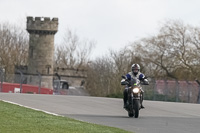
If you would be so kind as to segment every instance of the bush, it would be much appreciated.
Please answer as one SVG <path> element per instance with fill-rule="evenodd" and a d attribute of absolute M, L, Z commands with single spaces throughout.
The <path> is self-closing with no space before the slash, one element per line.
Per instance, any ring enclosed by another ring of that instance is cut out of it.
<path fill-rule="evenodd" d="M 108 95 L 105 97 L 116 98 L 123 98 L 123 93 L 117 93 L 115 94 L 113 93 Z"/>

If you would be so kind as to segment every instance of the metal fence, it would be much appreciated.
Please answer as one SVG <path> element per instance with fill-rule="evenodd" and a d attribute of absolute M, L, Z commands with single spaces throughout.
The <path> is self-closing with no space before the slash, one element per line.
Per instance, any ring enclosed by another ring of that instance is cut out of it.
<path fill-rule="evenodd" d="M 8 90 L 5 84 L 12 84 L 17 83 L 19 87 L 16 88 L 20 90 L 21 91 L 18 93 L 22 93 L 24 85 L 25 84 L 31 85 L 33 86 L 37 86 L 38 88 L 38 89 L 37 93 L 41 94 L 41 89 L 44 88 L 50 88 L 54 87 L 54 81 L 57 81 L 58 79 L 63 82 L 66 81 L 68 86 L 75 86 L 73 87 L 81 86 L 83 85 L 84 77 L 80 77 L 71 75 L 65 76 L 61 75 L 60 80 L 58 76 L 54 75 L 42 75 L 38 72 L 35 72 L 37 73 L 33 75 L 29 75 L 24 72 L 20 70 L 16 70 L 15 74 L 10 74 L 3 72 L 4 71 L 0 69 L 0 82 L 1 80 L 0 88 L 0 92 L 4 92 L 2 90 L 5 92 L 5 89 Z M 64 89 L 66 88 L 65 86 L 66 84 L 62 84 L 58 85 L 60 87 L 60 89 Z M 6 88 L 3 89 L 2 89 L 4 86 Z M 3 84 L 3 83 L 4 82 L 6 82 L 8 82 Z"/>
<path fill-rule="evenodd" d="M 200 105 L 200 82 L 198 81 L 190 81 L 184 80 L 186 81 L 168 80 L 159 80 L 151 79 L 150 81 L 150 85 L 146 86 L 143 86 L 143 90 L 145 91 L 144 95 L 144 99 L 148 100 L 161 101 L 181 102 L 194 103 L 199 103 Z M 2 87 L 3 82 L 15 83 L 19 83 L 20 85 L 20 89 L 21 91 L 22 84 L 27 84 L 27 75 L 25 75 L 21 72 L 19 71 L 17 75 L 15 74 L 5 74 L 3 70 L 1 68 L 0 70 L 0 93 L 2 90 L 3 85 Z M 40 94 L 41 82 L 45 80 L 43 76 L 42 78 L 39 72 L 37 81 L 38 80 L 37 84 L 38 88 L 38 91 Z"/>
<path fill-rule="evenodd" d="M 150 80 L 150 85 L 146 86 L 143 86 L 144 92 L 145 90 L 144 97 L 146 100 L 163 101 L 179 102 L 196 103 L 200 103 L 200 85 L 198 81 L 186 81 L 168 80 Z"/>
<path fill-rule="evenodd" d="M 0 71 L 0 78 L 1 82 L 0 87 L 0 92 L 3 92 L 3 89 L 5 92 L 5 88 L 7 91 L 7 88 L 11 88 L 9 87 L 12 86 L 13 83 L 13 87 L 15 83 L 20 84 L 19 89 L 20 92 L 18 93 L 22 93 L 22 91 L 23 85 L 21 84 L 26 84 L 27 82 L 27 76 L 23 74 L 23 73 L 19 71 L 19 74 L 6 74 Z M 40 94 L 39 90 L 38 88 L 38 91 Z M 3 84 L 4 81 L 4 85 Z M 4 88 L 2 87 L 6 87 Z"/>
<path fill-rule="evenodd" d="M 4 76 L 4 72 L 2 68 L 0 68 L 0 93 L 1 91 L 3 86 Z"/>

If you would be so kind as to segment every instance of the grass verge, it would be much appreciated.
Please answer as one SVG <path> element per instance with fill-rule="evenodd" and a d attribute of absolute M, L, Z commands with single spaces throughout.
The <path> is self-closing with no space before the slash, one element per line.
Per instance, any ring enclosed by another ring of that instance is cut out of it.
<path fill-rule="evenodd" d="M 0 101 L 0 133 L 131 133 L 129 132 L 121 129 L 94 124 L 83 122 L 69 118 L 65 117 L 51 115 L 40 111 L 37 111 L 16 105 Z"/>

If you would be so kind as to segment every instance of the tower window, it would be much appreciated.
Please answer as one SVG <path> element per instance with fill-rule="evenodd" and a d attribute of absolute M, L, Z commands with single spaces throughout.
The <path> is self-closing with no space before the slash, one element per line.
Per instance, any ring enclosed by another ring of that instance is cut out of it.
<path fill-rule="evenodd" d="M 47 70 L 47 74 L 51 73 L 50 72 L 51 65 L 46 65 Z"/>
<path fill-rule="evenodd" d="M 29 51 L 30 49 L 30 56 L 29 54 L 30 58 L 33 58 L 33 47 L 31 45 Z"/>

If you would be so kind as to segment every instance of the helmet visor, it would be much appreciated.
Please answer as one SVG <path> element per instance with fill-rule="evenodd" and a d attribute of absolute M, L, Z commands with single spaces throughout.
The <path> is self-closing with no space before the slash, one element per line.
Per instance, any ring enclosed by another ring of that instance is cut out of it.
<path fill-rule="evenodd" d="M 140 71 L 137 69 L 132 69 L 133 74 L 134 73 L 138 73 Z"/>

